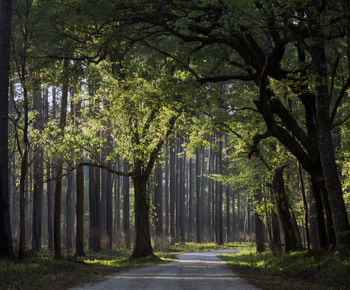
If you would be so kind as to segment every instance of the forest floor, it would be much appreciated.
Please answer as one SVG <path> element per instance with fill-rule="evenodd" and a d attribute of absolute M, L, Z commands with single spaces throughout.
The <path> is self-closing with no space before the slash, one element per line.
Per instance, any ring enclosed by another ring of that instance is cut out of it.
<path fill-rule="evenodd" d="M 284 254 L 277 257 L 268 252 L 264 253 L 257 253 L 255 251 L 245 251 L 235 254 L 228 254 L 218 256 L 229 263 L 229 267 L 242 278 L 248 281 L 252 284 L 262 289 L 305 289 L 309 290 L 314 289 L 350 289 L 350 253 L 342 255 L 337 252 L 320 252 L 316 253 L 300 252 L 293 252 L 289 254 Z"/>
<path fill-rule="evenodd" d="M 19 289 L 23 290 L 36 289 L 47 289 L 56 290 L 67 289 L 75 285 L 102 280 L 106 276 L 128 270 L 131 268 L 167 262 L 178 254 L 192 252 L 209 251 L 229 249 L 253 248 L 253 243 L 238 243 L 226 243 L 223 245 L 217 245 L 214 243 L 203 243 L 199 244 L 193 243 L 187 243 L 184 245 L 177 244 L 159 247 L 155 250 L 155 254 L 162 259 L 159 261 L 141 259 L 133 261 L 126 260 L 131 254 L 130 250 L 123 249 L 107 250 L 97 253 L 86 251 L 86 257 L 78 259 L 74 257 L 72 252 L 67 252 L 64 259 L 57 260 L 53 259 L 49 251 L 43 250 L 35 255 L 22 260 L 0 261 L 0 289 Z"/>

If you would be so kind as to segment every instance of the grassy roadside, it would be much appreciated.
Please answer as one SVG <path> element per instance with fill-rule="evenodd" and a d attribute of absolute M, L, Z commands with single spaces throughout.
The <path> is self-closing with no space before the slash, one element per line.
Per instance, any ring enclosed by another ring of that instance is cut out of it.
<path fill-rule="evenodd" d="M 46 289 L 57 290 L 66 289 L 82 283 L 86 283 L 98 281 L 105 276 L 127 270 L 133 267 L 152 265 L 158 263 L 164 263 L 168 259 L 173 258 L 177 254 L 189 252 L 208 251 L 212 251 L 222 249 L 245 248 L 253 246 L 246 243 L 229 243 L 219 246 L 213 243 L 204 243 L 200 244 L 190 243 L 184 245 L 176 244 L 162 247 L 154 252 L 160 259 L 160 261 L 142 259 L 130 261 L 127 260 L 131 253 L 129 250 L 121 249 L 110 251 L 104 251 L 96 254 L 88 251 L 86 257 L 79 259 L 75 259 L 71 257 L 72 253 L 67 253 L 66 258 L 59 260 L 53 260 L 48 251 L 42 251 L 37 255 L 25 259 L 21 261 L 17 260 L 9 261 L 0 261 L 0 289 L 19 289 L 23 290 L 32 289 Z"/>
<path fill-rule="evenodd" d="M 220 258 L 228 262 L 231 269 L 241 277 L 262 289 L 350 289 L 350 255 L 343 256 L 336 252 L 330 253 L 318 253 L 294 252 L 276 257 L 271 255 L 271 253 L 257 253 L 254 251 L 245 251 L 235 254 L 220 255 Z"/>

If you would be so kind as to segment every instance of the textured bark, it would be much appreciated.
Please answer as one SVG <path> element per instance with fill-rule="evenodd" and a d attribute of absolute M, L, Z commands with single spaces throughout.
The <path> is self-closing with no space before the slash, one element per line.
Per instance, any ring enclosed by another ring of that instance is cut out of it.
<path fill-rule="evenodd" d="M 312 58 L 312 67 L 315 78 L 316 104 L 316 113 L 317 133 L 318 145 L 320 153 L 320 158 L 332 214 L 336 236 L 337 247 L 340 249 L 350 249 L 350 227 L 345 205 L 343 198 L 342 189 L 335 160 L 335 153 L 331 133 L 330 107 L 331 99 L 328 88 L 328 80 L 327 63 L 325 49 L 325 37 L 321 26 L 323 14 L 322 7 L 324 2 L 320 1 L 313 1 L 314 8 L 313 13 L 317 11 L 316 15 L 309 13 L 308 17 L 309 31 L 313 38 L 313 44 L 310 49 L 310 53 Z"/>
<path fill-rule="evenodd" d="M 299 250 L 302 248 L 300 243 L 299 243 L 297 235 L 298 235 L 297 230 L 291 214 L 289 208 L 289 203 L 288 198 L 285 191 L 283 176 L 283 170 L 286 166 L 286 165 L 275 168 L 273 171 L 272 182 L 271 184 L 274 195 L 276 202 L 280 220 L 281 222 L 285 237 L 285 248 L 286 252 Z"/>
<path fill-rule="evenodd" d="M 63 160 L 58 158 L 56 165 L 57 165 L 56 170 L 55 196 L 54 215 L 54 258 L 62 258 L 61 245 L 61 198 L 62 180 Z M 64 60 L 63 69 L 66 75 L 63 85 L 62 90 L 61 112 L 60 117 L 59 127 L 62 131 L 61 134 L 63 134 L 64 127 L 66 126 L 67 105 L 68 99 L 68 73 L 69 59 Z"/>
<path fill-rule="evenodd" d="M 133 176 L 134 189 L 135 193 L 135 230 L 136 234 L 135 241 L 135 246 L 133 250 L 132 257 L 137 258 L 151 256 L 153 255 L 153 251 L 151 245 L 150 239 L 149 222 L 149 204 L 146 189 L 146 183 L 141 176 Z"/>
<path fill-rule="evenodd" d="M 10 37 L 11 33 L 11 7 L 12 1 L 8 0 L 2 0 L 0 10 L 0 238 L 0 258 L 8 258 L 13 256 L 12 240 L 11 233 L 8 184 L 8 96 L 9 74 Z"/>
<path fill-rule="evenodd" d="M 34 145 L 33 177 L 34 181 L 33 196 L 33 205 L 32 228 L 32 249 L 34 252 L 38 251 L 41 247 L 42 221 L 42 216 L 43 186 L 43 156 L 44 152 L 40 145 L 38 142 Z M 34 89 L 33 96 L 33 109 L 37 112 L 35 121 L 33 125 L 34 129 L 38 130 L 38 133 L 41 134 L 43 123 L 43 112 L 40 85 L 41 84 L 37 83 Z"/>
<path fill-rule="evenodd" d="M 274 255 L 281 254 L 282 252 L 282 244 L 281 242 L 279 220 L 278 216 L 274 208 L 272 208 L 271 211 L 271 220 L 272 234 L 272 238 L 270 241 L 270 248 L 271 250 Z M 275 208 L 276 204 L 274 195 L 271 185 L 269 189 L 270 191 L 271 201 L 274 205 Z"/>

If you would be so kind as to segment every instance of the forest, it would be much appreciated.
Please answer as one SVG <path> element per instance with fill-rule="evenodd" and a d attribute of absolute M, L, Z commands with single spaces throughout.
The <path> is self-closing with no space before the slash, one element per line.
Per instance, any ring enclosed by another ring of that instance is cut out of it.
<path fill-rule="evenodd" d="M 346 0 L 190 0 L 64 0 L 0 0 L 0 259 L 24 259 L 45 252 L 53 259 L 85 257 L 87 253 L 99 253 L 127 248 L 130 259 L 155 257 L 155 251 L 176 244 L 197 243 L 254 243 L 257 253 L 270 252 L 274 257 L 294 252 L 350 254 L 350 2 Z"/>

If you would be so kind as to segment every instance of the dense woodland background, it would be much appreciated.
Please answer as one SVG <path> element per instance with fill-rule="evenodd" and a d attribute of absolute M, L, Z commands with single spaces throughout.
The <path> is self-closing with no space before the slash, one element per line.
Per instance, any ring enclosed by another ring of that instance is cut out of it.
<path fill-rule="evenodd" d="M 46 247 L 58 258 L 74 249 L 76 256 L 83 256 L 86 247 L 94 251 L 122 247 L 133 248 L 133 257 L 151 256 L 155 247 L 177 242 L 193 241 L 198 242 L 255 241 L 259 252 L 269 247 L 274 254 L 305 249 L 319 250 L 350 249 L 349 213 L 350 209 L 350 123 L 349 119 L 350 53 L 350 8 L 347 0 L 317 1 L 294 0 L 284 1 L 259 0 L 221 1 L 84 1 L 40 1 L 20 0 L 12 1 L 1 0 L 0 45 L 1 88 L 0 101 L 0 191 L 0 257 L 17 255 L 21 258 Z"/>

